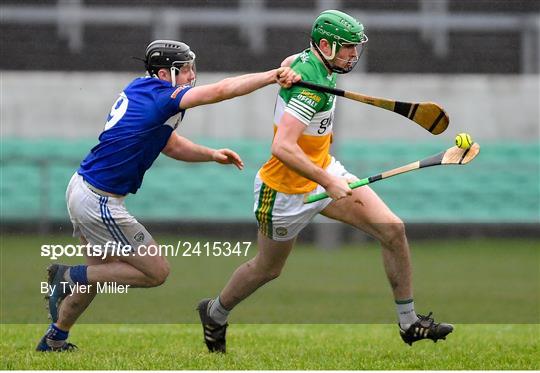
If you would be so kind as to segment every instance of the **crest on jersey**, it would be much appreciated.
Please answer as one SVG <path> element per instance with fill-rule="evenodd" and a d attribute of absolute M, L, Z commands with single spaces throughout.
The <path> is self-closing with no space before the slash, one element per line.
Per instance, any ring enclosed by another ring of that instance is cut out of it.
<path fill-rule="evenodd" d="M 277 227 L 275 230 L 277 235 L 281 237 L 282 237 L 286 236 L 288 232 L 287 228 L 283 227 Z"/>
<path fill-rule="evenodd" d="M 137 242 L 142 242 L 144 240 L 145 236 L 143 232 L 141 231 L 140 231 L 134 236 L 134 240 Z"/>
<path fill-rule="evenodd" d="M 176 88 L 174 92 L 172 93 L 170 97 L 171 99 L 175 99 L 180 92 L 187 87 L 191 86 L 189 85 L 191 84 L 185 84 Z"/>

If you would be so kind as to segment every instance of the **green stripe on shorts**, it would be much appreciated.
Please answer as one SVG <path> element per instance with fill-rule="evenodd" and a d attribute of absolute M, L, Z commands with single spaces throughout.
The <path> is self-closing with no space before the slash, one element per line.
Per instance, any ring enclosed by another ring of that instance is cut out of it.
<path fill-rule="evenodd" d="M 272 232 L 273 232 L 272 225 L 272 212 L 276 197 L 277 193 L 276 191 L 268 187 L 266 184 L 262 183 L 261 188 L 259 194 L 259 199 L 258 206 L 255 213 L 259 226 L 260 231 L 269 238 L 273 239 Z"/>

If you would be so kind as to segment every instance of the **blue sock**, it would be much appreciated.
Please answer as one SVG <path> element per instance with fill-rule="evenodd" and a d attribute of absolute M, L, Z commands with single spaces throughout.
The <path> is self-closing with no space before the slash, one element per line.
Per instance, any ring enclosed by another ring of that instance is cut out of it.
<path fill-rule="evenodd" d="M 70 268 L 69 272 L 69 276 L 73 282 L 73 283 L 82 285 L 86 285 L 88 284 L 87 271 L 87 265 L 78 265 Z"/>
<path fill-rule="evenodd" d="M 52 322 L 47 331 L 47 339 L 49 339 L 55 341 L 63 341 L 67 340 L 69 333 L 69 331 L 65 331 L 60 329 L 53 323 Z"/>

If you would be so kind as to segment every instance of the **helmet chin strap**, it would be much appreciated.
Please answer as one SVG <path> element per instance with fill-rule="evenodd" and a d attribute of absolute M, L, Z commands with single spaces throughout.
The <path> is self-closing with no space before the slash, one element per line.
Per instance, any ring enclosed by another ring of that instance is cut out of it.
<path fill-rule="evenodd" d="M 175 87 L 177 86 L 176 81 L 176 71 L 179 70 L 179 69 L 173 66 L 172 65 L 170 69 L 171 77 L 171 83 L 173 87 Z M 196 73 L 195 76 L 189 83 L 192 87 L 194 87 L 196 83 Z"/>
<path fill-rule="evenodd" d="M 315 49 L 315 50 L 323 62 L 327 69 L 331 71 L 339 74 L 343 74 L 347 73 L 353 69 L 347 70 L 343 69 L 340 67 L 334 66 L 330 64 L 330 60 L 334 59 L 336 55 L 336 42 L 332 42 L 332 54 L 329 56 L 325 55 L 323 52 L 316 43 L 315 43 L 312 38 L 311 42 L 311 46 L 312 44 Z"/>
<path fill-rule="evenodd" d="M 350 69 L 346 69 L 335 66 L 330 63 L 330 60 L 334 59 L 336 54 L 336 42 L 333 43 L 332 48 L 332 53 L 330 56 L 326 56 L 319 47 L 312 39 L 311 44 L 323 62 L 327 69 L 333 72 L 340 74 L 344 74 L 350 72 L 354 67 L 355 66 L 358 59 L 353 64 Z"/>
<path fill-rule="evenodd" d="M 328 58 L 320 49 L 318 45 L 315 43 L 313 39 L 312 38 L 311 43 L 311 44 L 314 48 L 321 59 L 328 70 L 333 71 L 335 71 L 334 70 L 333 66 L 331 66 L 328 60 L 333 58 L 335 54 L 335 43 L 333 43 L 333 48 L 332 58 Z"/>
<path fill-rule="evenodd" d="M 171 76 L 171 81 L 172 87 L 175 87 L 176 85 L 176 68 L 171 66 L 170 70 Z"/>

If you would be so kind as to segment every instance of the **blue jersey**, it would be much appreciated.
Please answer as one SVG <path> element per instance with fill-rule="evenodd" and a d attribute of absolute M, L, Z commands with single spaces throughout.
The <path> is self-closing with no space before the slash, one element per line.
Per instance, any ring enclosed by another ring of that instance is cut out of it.
<path fill-rule="evenodd" d="M 171 134 L 185 114 L 185 110 L 181 110 L 179 106 L 181 99 L 191 86 L 172 87 L 170 82 L 151 77 L 142 77 L 134 80 L 127 86 L 113 105 L 107 119 L 104 130 L 99 137 L 99 144 L 94 147 L 82 162 L 78 172 L 88 183 L 106 192 L 123 195 L 136 192 L 142 184 L 143 177 L 165 146 Z M 175 123 L 166 123 L 172 116 L 179 115 Z"/>

